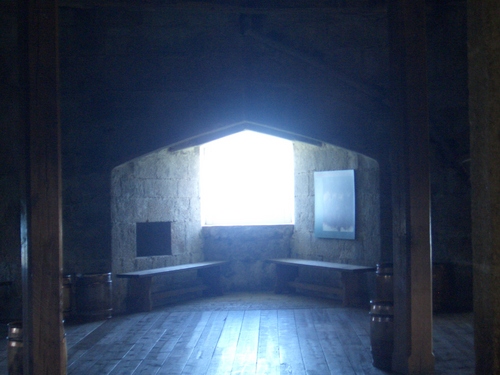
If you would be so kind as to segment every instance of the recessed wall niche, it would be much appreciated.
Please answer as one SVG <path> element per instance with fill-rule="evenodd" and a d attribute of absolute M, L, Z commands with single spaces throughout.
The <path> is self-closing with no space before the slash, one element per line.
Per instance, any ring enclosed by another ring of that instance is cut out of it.
<path fill-rule="evenodd" d="M 136 225 L 136 257 L 159 256 L 172 255 L 171 236 L 171 222 L 138 222 Z"/>
<path fill-rule="evenodd" d="M 380 234 L 379 167 L 377 161 L 361 154 L 323 142 L 311 142 L 306 138 L 293 139 L 294 169 L 294 225 L 280 226 L 227 226 L 202 227 L 200 197 L 200 144 L 247 128 L 264 132 L 268 128 L 252 123 L 239 123 L 219 131 L 165 147 L 129 161 L 113 169 L 111 181 L 112 251 L 113 256 L 112 269 L 114 274 L 212 260 L 227 260 L 228 264 L 224 273 L 222 282 L 226 291 L 272 289 L 276 270 L 266 259 L 288 257 L 372 266 L 380 260 Z M 352 240 L 314 237 L 314 171 L 355 170 L 356 214 L 356 238 Z M 171 222 L 171 256 L 148 256 L 136 257 L 136 223 Z M 124 311 L 127 292 L 126 280 L 116 279 L 113 285 L 114 311 Z"/>

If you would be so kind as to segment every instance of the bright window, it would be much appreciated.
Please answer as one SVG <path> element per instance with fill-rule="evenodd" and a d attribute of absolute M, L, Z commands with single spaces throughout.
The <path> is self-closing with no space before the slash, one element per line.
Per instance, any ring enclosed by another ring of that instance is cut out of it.
<path fill-rule="evenodd" d="M 293 145 L 292 141 L 252 131 L 244 131 L 224 137 L 200 146 L 200 185 L 202 226 L 217 225 L 224 226 L 239 225 L 261 225 L 294 224 L 294 178 Z"/>

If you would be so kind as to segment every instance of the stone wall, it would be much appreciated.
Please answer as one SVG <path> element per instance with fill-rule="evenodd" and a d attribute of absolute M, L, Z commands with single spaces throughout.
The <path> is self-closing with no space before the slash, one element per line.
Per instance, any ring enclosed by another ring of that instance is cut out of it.
<path fill-rule="evenodd" d="M 296 222 L 294 234 L 291 243 L 291 257 L 372 266 L 381 260 L 379 170 L 378 162 L 363 155 L 330 145 L 326 144 L 319 148 L 305 144 L 296 144 L 295 150 L 296 154 L 295 174 L 296 182 Z M 356 205 L 356 233 L 355 240 L 328 239 L 314 237 L 314 171 L 333 170 L 339 169 L 355 169 Z M 298 274 L 301 281 L 341 286 L 338 273 L 312 271 L 304 269 Z M 370 290 L 373 290 L 373 280 L 370 280 Z"/>
<path fill-rule="evenodd" d="M 379 169 L 376 161 L 363 155 L 327 144 L 319 147 L 298 143 L 295 146 L 296 210 L 296 220 L 291 252 L 293 257 L 366 265 L 375 265 L 380 259 L 380 214 L 379 191 Z M 314 237 L 314 171 L 342 170 L 340 169 L 355 169 L 356 201 L 356 240 L 337 240 L 318 238 Z"/>
<path fill-rule="evenodd" d="M 164 146 L 244 119 L 268 124 L 354 150 L 378 159 L 379 142 L 384 139 L 385 107 L 377 100 L 350 86 L 337 77 L 352 76 L 379 88 L 386 86 L 387 65 L 386 15 L 375 4 L 360 14 L 349 12 L 318 13 L 304 0 L 305 9 L 276 9 L 257 17 L 246 16 L 220 2 L 213 8 L 202 3 L 178 2 L 167 5 L 81 7 L 70 0 L 60 7 L 61 116 L 63 160 L 64 272 L 109 272 L 111 267 L 110 172 L 116 166 Z M 243 27 L 254 29 L 251 33 L 243 33 Z"/>
<path fill-rule="evenodd" d="M 59 10 L 61 130 L 62 134 L 64 272 L 107 272 L 111 271 L 110 172 L 115 166 L 163 146 L 244 118 L 281 127 L 368 155 L 379 162 L 383 177 L 381 194 L 384 220 L 382 252 L 386 261 L 392 258 L 390 175 L 388 111 L 382 101 L 388 90 L 388 65 L 387 16 L 383 3 L 365 2 L 366 8 L 350 11 L 315 11 L 309 4 L 303 9 L 272 9 L 258 18 L 245 18 L 253 33 L 242 34 L 239 11 L 180 2 L 168 6 L 97 6 L 84 7 L 69 0 Z M 463 265 L 460 289 L 471 288 L 470 183 L 462 174 L 467 172 L 469 129 L 467 108 L 466 1 L 431 1 L 428 5 L 429 101 L 432 149 L 431 160 L 433 235 L 433 253 L 436 259 Z M 0 53 L 1 184 L 2 202 L 1 223 L 0 278 L 13 278 L 18 299 L 21 289 L 20 268 L 18 212 L 20 163 L 19 51 L 16 1 L 2 1 Z M 355 82 L 367 83 L 382 94 L 379 101 L 343 83 L 337 76 L 350 78 Z"/>
<path fill-rule="evenodd" d="M 154 7 L 98 7 L 83 9 L 66 1 L 60 12 L 61 95 L 63 143 L 63 171 L 64 267 L 66 272 L 107 272 L 111 268 L 109 173 L 113 167 L 158 148 L 244 118 L 281 127 L 359 152 L 377 160 L 385 177 L 381 193 L 385 211 L 391 206 L 388 113 L 384 103 L 353 89 L 337 78 L 344 76 L 368 85 L 381 93 L 387 92 L 388 62 L 387 17 L 384 6 L 374 2 L 363 11 L 320 13 L 310 10 L 272 11 L 254 19 L 216 7 L 190 6 Z M 456 215 L 458 207 L 470 206 L 470 188 L 459 174 L 468 155 L 467 88 L 465 1 L 428 3 L 428 35 L 432 164 L 433 236 L 434 254 L 437 260 L 471 264 L 470 221 L 465 210 Z M 392 259 L 391 212 L 383 215 L 383 255 L 386 260 Z M 448 217 L 454 217 L 459 225 L 449 225 Z M 246 27 L 252 32 L 244 33 L 241 27 Z"/>
<path fill-rule="evenodd" d="M 224 272 L 223 281 L 226 290 L 268 290 L 273 287 L 275 275 L 274 266 L 264 261 L 268 258 L 291 257 L 366 265 L 374 265 L 380 258 L 380 219 L 378 162 L 360 154 L 327 144 L 316 146 L 294 141 L 295 175 L 295 225 L 273 226 L 201 227 L 198 172 L 199 168 L 199 147 L 194 147 L 173 152 L 165 148 L 129 162 L 114 169 L 112 175 L 112 233 L 113 273 L 125 272 L 204 260 L 230 260 Z M 356 240 L 321 239 L 314 236 L 314 171 L 339 169 L 354 169 L 356 173 Z M 136 258 L 136 222 L 172 221 L 172 255 Z M 115 279 L 115 307 L 119 312 L 123 307 L 125 284 L 123 280 Z M 335 275 L 325 275 L 322 282 L 337 282 Z"/>
<path fill-rule="evenodd" d="M 171 153 L 167 148 L 138 158 L 115 168 L 112 174 L 111 212 L 112 218 L 112 270 L 114 275 L 117 273 L 200 261 L 204 258 L 201 251 L 200 218 L 200 207 L 198 187 L 199 156 L 197 147 Z M 136 257 L 136 222 L 165 222 L 171 222 L 172 244 L 172 255 L 162 256 Z M 119 312 L 123 307 L 123 303 L 126 281 L 114 278 L 114 289 L 115 307 Z"/>
<path fill-rule="evenodd" d="M 274 226 L 266 226 L 202 227 L 203 239 L 203 252 L 207 260 L 229 260 L 229 265 L 225 267 L 225 271 L 222 279 L 225 289 L 233 291 L 244 290 L 271 290 L 275 281 L 275 274 L 274 265 L 267 263 L 265 259 L 289 257 L 294 225 L 284 225 Z"/>

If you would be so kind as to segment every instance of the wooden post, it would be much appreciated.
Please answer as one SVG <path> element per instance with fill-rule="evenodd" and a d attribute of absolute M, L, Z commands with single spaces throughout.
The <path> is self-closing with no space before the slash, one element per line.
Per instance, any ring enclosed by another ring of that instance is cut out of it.
<path fill-rule="evenodd" d="M 66 374 L 66 352 L 62 310 L 62 222 L 61 199 L 61 157 L 58 88 L 58 55 L 57 0 L 31 0 L 20 6 L 20 24 L 26 23 L 26 28 L 21 27 L 20 41 L 26 43 L 25 52 L 27 64 L 21 61 L 21 77 L 24 77 L 23 92 L 26 113 L 24 117 L 26 138 L 26 167 L 27 172 L 25 193 L 22 220 L 23 311 L 24 343 L 25 351 L 24 374 Z"/>
<path fill-rule="evenodd" d="M 395 372 L 407 374 L 432 374 L 434 369 L 434 358 L 432 350 L 432 283 L 430 237 L 430 191 L 429 168 L 429 137 L 425 23 L 425 0 L 390 0 L 389 5 L 389 29 L 391 45 L 391 69 L 393 76 L 393 137 L 394 141 L 393 154 L 393 212 L 394 222 L 393 235 L 394 289 L 394 348 L 392 368 Z"/>
<path fill-rule="evenodd" d="M 500 100 L 500 53 L 498 47 L 500 40 L 500 1 L 469 1 L 467 9 L 468 21 L 469 107 L 471 154 L 471 187 L 472 204 L 471 208 L 472 230 L 474 301 L 474 334 L 476 374 L 500 374 L 500 369 L 500 276 L 500 162 L 500 109 L 498 104 Z"/>
<path fill-rule="evenodd" d="M 199 269 L 196 274 L 202 279 L 203 283 L 207 288 L 204 293 L 206 295 L 223 295 L 223 287 L 221 281 L 222 266 L 218 265 L 216 266 Z"/>
<path fill-rule="evenodd" d="M 298 267 L 281 264 L 277 263 L 276 266 L 276 278 L 275 293 L 279 294 L 284 293 L 293 293 L 295 288 L 291 288 L 288 283 L 294 280 L 298 275 Z"/>
<path fill-rule="evenodd" d="M 135 278 L 131 278 L 128 280 L 127 301 L 127 312 L 145 312 L 153 310 L 153 305 L 151 293 L 152 281 L 152 275 L 151 277 Z"/>

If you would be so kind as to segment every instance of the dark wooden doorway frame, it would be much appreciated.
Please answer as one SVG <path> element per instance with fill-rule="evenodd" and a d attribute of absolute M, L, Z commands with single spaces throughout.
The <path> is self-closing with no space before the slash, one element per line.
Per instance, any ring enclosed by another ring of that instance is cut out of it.
<path fill-rule="evenodd" d="M 25 37 L 20 38 L 27 63 L 24 67 L 23 97 L 26 109 L 24 119 L 27 139 L 25 192 L 22 205 L 23 209 L 22 222 L 23 312 L 25 345 L 27 352 L 25 364 L 28 373 L 65 373 L 64 332 L 60 299 L 62 276 L 61 152 L 58 94 L 58 0 L 31 0 L 24 9 L 20 9 L 20 24 L 26 21 Z M 432 318 L 430 306 L 430 262 L 429 237 L 426 229 L 427 211 L 418 209 L 417 202 L 423 199 L 428 202 L 424 187 L 429 171 L 424 167 L 428 160 L 428 143 L 425 138 L 427 122 L 426 117 L 427 88 L 420 85 L 425 80 L 425 47 L 421 47 L 425 39 L 425 1 L 391 0 L 390 4 L 396 8 L 396 19 L 392 25 L 404 37 L 398 47 L 407 49 L 395 51 L 392 56 L 401 56 L 399 78 L 405 103 L 397 108 L 406 108 L 400 119 L 404 119 L 405 129 L 417 137 L 417 142 L 411 143 L 406 166 L 410 167 L 409 177 L 399 175 L 406 199 L 397 202 L 394 208 L 402 210 L 403 216 L 396 220 L 394 238 L 402 242 L 400 247 L 395 248 L 394 256 L 402 262 L 395 264 L 396 279 L 400 271 L 401 280 L 408 281 L 403 284 L 396 299 L 396 311 L 400 310 L 401 320 L 396 319 L 396 324 L 402 328 L 403 338 L 401 356 L 395 355 L 395 359 L 404 358 L 411 341 L 414 351 L 418 343 L 423 342 L 422 352 L 410 354 L 424 359 L 424 366 L 432 366 L 432 334 L 416 335 L 416 328 L 425 327 L 419 332 L 428 332 L 432 325 Z M 424 314 L 420 320 L 415 320 L 417 311 L 411 309 L 420 301 L 425 301 L 419 308 Z M 426 270 L 417 277 L 416 267 Z M 410 366 L 405 358 L 403 367 Z M 409 368 L 408 373 L 417 373 Z"/>
<path fill-rule="evenodd" d="M 61 143 L 59 114 L 58 13 L 58 0 L 31 0 L 27 2 L 18 2 L 19 10 L 18 16 L 20 57 L 21 104 L 20 115 L 23 140 L 21 140 L 23 160 L 21 161 L 24 173 L 21 177 L 21 258 L 23 285 L 23 322 L 24 374 L 66 374 L 66 353 L 61 301 L 62 269 Z"/>
<path fill-rule="evenodd" d="M 424 0 L 389 0 L 388 17 L 392 82 L 392 131 L 393 135 L 392 164 L 393 259 L 394 263 L 394 328 L 395 336 L 392 368 L 396 373 L 411 374 L 432 374 L 434 370 L 434 358 L 432 346 L 432 273 L 430 230 L 430 189 L 428 100 L 426 29 L 425 20 L 426 6 Z"/>

